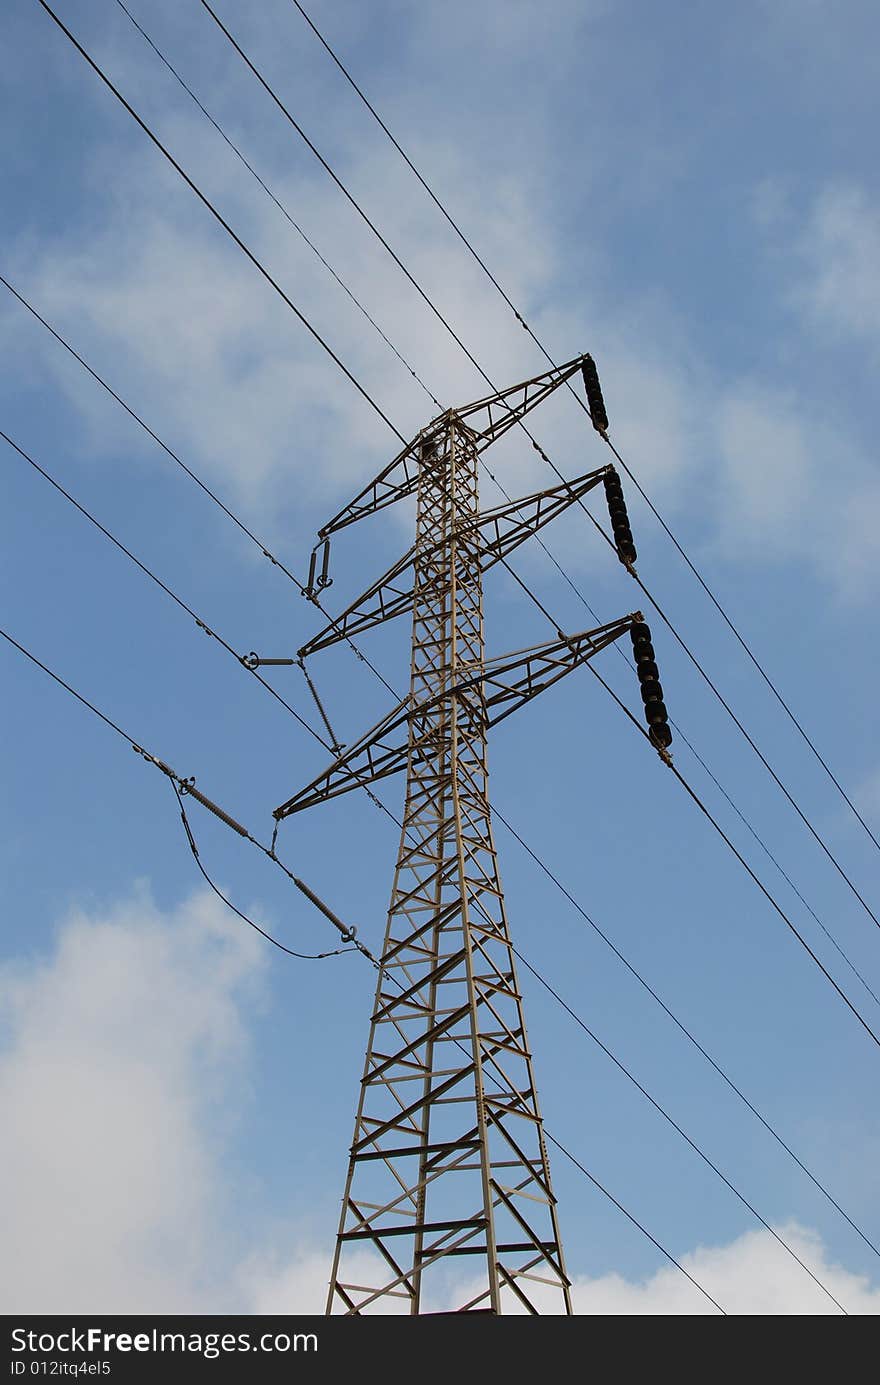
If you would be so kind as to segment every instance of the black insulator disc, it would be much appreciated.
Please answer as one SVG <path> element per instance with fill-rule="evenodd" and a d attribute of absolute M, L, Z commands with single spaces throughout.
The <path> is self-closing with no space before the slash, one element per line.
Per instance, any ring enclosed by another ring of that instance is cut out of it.
<path fill-rule="evenodd" d="M 645 682 L 640 685 L 641 694 L 643 701 L 646 705 L 651 702 L 662 702 L 663 694 L 662 687 L 659 680 L 653 679 Z"/>
<path fill-rule="evenodd" d="M 640 658 L 637 662 L 637 673 L 641 682 L 646 682 L 650 680 L 659 680 L 659 670 L 657 664 L 653 659 L 645 658 Z"/>
<path fill-rule="evenodd" d="M 660 725 L 668 720 L 668 713 L 664 703 L 661 701 L 648 703 L 645 707 L 645 716 L 648 723 L 652 726 Z"/>
<path fill-rule="evenodd" d="M 626 505 L 622 499 L 618 500 L 611 500 L 608 505 L 609 513 L 613 524 L 616 520 L 628 524 L 628 513 Z"/>
<path fill-rule="evenodd" d="M 633 644 L 633 650 L 636 660 L 647 659 L 655 659 L 655 652 L 650 639 L 641 639 Z"/>
<path fill-rule="evenodd" d="M 620 479 L 616 476 L 607 476 L 603 477 L 605 490 L 608 497 L 623 498 L 623 491 Z"/>
<path fill-rule="evenodd" d="M 650 738 L 667 749 L 671 743 L 673 738 L 671 729 L 666 722 L 650 727 Z"/>
<path fill-rule="evenodd" d="M 635 564 L 637 557 L 637 551 L 633 543 L 618 542 L 617 546 L 619 555 L 622 560 L 630 564 Z"/>
<path fill-rule="evenodd" d="M 619 543 L 625 542 L 631 544 L 633 543 L 633 536 L 629 525 L 625 522 L 615 521 L 612 517 L 612 529 L 615 540 Z"/>
<path fill-rule="evenodd" d="M 639 638 L 645 639 L 650 642 L 651 634 L 649 626 L 644 621 L 635 621 L 630 628 L 630 636 L 634 645 Z"/>

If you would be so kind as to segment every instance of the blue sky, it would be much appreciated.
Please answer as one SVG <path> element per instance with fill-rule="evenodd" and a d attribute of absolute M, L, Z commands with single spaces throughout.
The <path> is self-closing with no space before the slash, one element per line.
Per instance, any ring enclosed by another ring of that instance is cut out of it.
<path fill-rule="evenodd" d="M 556 359 L 589 349 L 597 359 L 615 442 L 875 829 L 880 815 L 875 642 L 880 506 L 873 385 L 880 351 L 880 200 L 871 133 L 880 51 L 874 6 L 749 0 L 741 6 L 613 3 L 474 0 L 437 5 L 313 3 L 310 12 Z M 329 1262 L 369 1013 L 373 977 L 356 956 L 301 964 L 265 948 L 202 889 L 166 782 L 10 648 L 4 659 L 2 1090 L 17 1115 L 2 1156 L 16 1202 L 3 1301 L 29 1311 L 318 1308 Z M 34 0 L 13 0 L 3 11 L 3 274 L 296 573 L 304 576 L 314 531 L 397 450 L 394 438 L 153 148 Z M 866 1231 L 878 1235 L 876 1049 L 733 858 L 586 670 L 503 724 L 490 747 L 499 809 Z M 3 443 L 3 626 L 140 740 L 265 838 L 272 809 L 323 768 L 325 754 L 262 689 Z M 0 425 L 242 653 L 291 654 L 315 629 L 314 613 L 287 582 L 0 285 Z M 502 870 L 516 944 L 853 1311 L 878 1312 L 878 1263 L 499 825 Z M 548 997 L 526 977 L 527 1014 L 547 1126 L 734 1312 L 824 1312 L 834 1308 Z M 542 369 L 541 357 L 286 0 L 269 0 L 246 15 L 226 0 L 217 10 L 492 378 L 503 385 Z M 131 1 L 131 11 L 445 406 L 480 397 L 483 383 L 197 4 Z M 436 409 L 172 79 L 113 0 L 71 0 L 64 19 L 407 437 Z M 875 851 L 631 487 L 627 487 L 641 574 L 876 913 Z M 878 932 L 655 616 L 656 645 L 670 712 L 875 991 Z M 708 1305 L 582 1177 L 555 1158 L 562 1231 L 583 1312 L 694 1312 Z M 278 843 L 287 860 L 372 947 L 380 943 L 396 847 L 395 828 L 360 794 L 286 823 Z M 268 863 L 193 805 L 202 859 L 231 897 L 291 945 L 320 950 L 334 937 Z M 675 760 L 871 1024 L 879 1011 L 680 741 Z M 578 513 L 544 537 L 603 621 L 635 609 L 639 593 Z M 379 517 L 339 538 L 328 605 L 356 594 L 410 542 L 411 511 Z M 340 735 L 350 741 L 387 709 L 387 693 L 347 651 L 317 655 L 313 671 Z M 534 432 L 567 476 L 605 464 L 607 451 L 563 391 L 534 420 Z M 487 644 L 497 653 L 548 637 L 546 623 L 497 571 L 487 582 Z M 540 552 L 523 549 L 517 564 L 564 627 L 586 629 L 593 619 Z M 488 460 L 511 494 L 554 483 L 546 467 L 511 436 Z M 404 683 L 408 630 L 405 620 L 363 642 L 394 685 Z M 266 675 L 304 717 L 317 719 L 296 669 Z M 611 650 L 598 666 L 630 707 L 639 705 L 633 678 Z M 404 785 L 391 780 L 382 795 L 396 812 Z"/>

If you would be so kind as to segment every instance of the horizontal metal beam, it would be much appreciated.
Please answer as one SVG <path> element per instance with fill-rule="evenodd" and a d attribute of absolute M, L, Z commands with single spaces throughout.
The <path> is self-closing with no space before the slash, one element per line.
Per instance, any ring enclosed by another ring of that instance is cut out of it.
<path fill-rule="evenodd" d="M 360 519 L 377 512 L 414 493 L 418 482 L 419 464 L 424 452 L 447 429 L 451 417 L 472 433 L 478 451 L 482 452 L 577 372 L 586 358 L 585 353 L 562 365 L 454 410 L 450 409 L 439 415 L 398 453 L 385 468 L 319 531 L 319 538 L 323 540 Z"/>
<path fill-rule="evenodd" d="M 486 572 L 600 483 L 609 469 L 605 466 L 558 485 L 487 510 L 461 523 L 445 538 L 420 555 L 423 561 L 429 561 L 433 552 L 439 553 L 454 538 L 466 546 L 470 560 L 476 545 L 481 572 Z M 353 638 L 411 609 L 413 600 L 412 574 L 416 551 L 413 546 L 364 592 L 298 651 L 299 658 L 306 657 L 341 641 Z"/>
<path fill-rule="evenodd" d="M 466 704 L 475 717 L 484 715 L 479 698 L 468 704 L 468 692 L 483 685 L 487 728 L 495 725 L 626 633 L 642 616 L 638 611 L 606 625 L 485 662 L 472 676 L 459 679 L 452 687 L 411 709 L 409 698 L 402 700 L 382 721 L 348 749 L 323 773 L 273 812 L 277 820 L 393 774 L 405 767 L 410 747 L 410 732 L 412 727 L 412 753 L 430 756 L 436 731 L 428 714 L 441 702 L 456 699 Z"/>

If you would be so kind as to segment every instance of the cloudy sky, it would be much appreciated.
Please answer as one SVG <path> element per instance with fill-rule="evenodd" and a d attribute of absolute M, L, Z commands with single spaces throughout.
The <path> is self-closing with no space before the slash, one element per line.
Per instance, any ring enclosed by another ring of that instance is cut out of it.
<path fill-rule="evenodd" d="M 615 442 L 877 834 L 880 782 L 876 737 L 880 495 L 873 386 L 880 360 L 880 199 L 874 150 L 880 21 L 863 0 L 646 5 L 635 0 L 454 0 L 441 4 L 312 0 L 310 12 L 555 360 L 589 349 L 597 359 Z M 0 1171 L 10 1206 L 0 1293 L 14 1311 L 319 1311 L 323 1301 L 370 1008 L 372 974 L 356 955 L 302 963 L 272 950 L 225 909 L 196 873 L 167 782 L 11 648 L 4 645 L 3 933 L 0 996 Z M 2 275 L 293 570 L 304 577 L 314 531 L 397 450 L 396 439 L 133 122 L 35 0 L 11 0 L 2 12 Z M 496 803 L 517 831 L 874 1243 L 879 1244 L 877 1047 L 610 698 L 584 670 L 497 730 L 491 753 Z M 272 202 L 113 0 L 68 0 L 64 20 L 405 437 L 443 407 L 483 395 L 480 376 L 195 0 L 125 0 L 131 12 L 274 194 Z M 2 441 L 2 626 L 129 731 L 266 839 L 272 809 L 322 769 L 326 754 L 258 684 Z M 290 655 L 317 627 L 296 590 L 0 284 L 0 426 L 240 652 Z M 502 868 L 516 943 L 850 1313 L 880 1312 L 879 1259 L 730 1090 L 511 835 L 498 828 Z M 828 1313 L 837 1307 L 547 994 L 525 976 L 527 1013 L 547 1126 L 730 1313 Z M 218 0 L 218 13 L 489 376 L 502 385 L 542 370 L 541 355 L 287 0 L 245 7 Z M 799 896 L 680 739 L 675 760 L 872 1028 L 880 1027 L 878 929 L 656 617 L 656 642 L 670 713 L 799 892 Z M 869 906 L 880 914 L 874 847 L 630 485 L 640 573 Z M 564 1158 L 554 1160 L 562 1229 L 579 1312 L 677 1314 L 716 1311 Z M 371 947 L 380 943 L 396 844 L 394 827 L 360 794 L 286 823 L 278 850 Z M 565 629 L 631 612 L 640 595 L 580 513 L 545 537 L 576 591 L 539 551 L 522 550 L 518 565 Z M 318 952 L 336 937 L 265 860 L 192 805 L 203 862 L 233 900 L 295 949 Z M 388 695 L 348 651 L 318 655 L 314 673 L 340 736 L 349 741 L 386 711 Z M 335 544 L 333 602 L 355 595 L 408 544 L 412 513 L 383 515 Z M 534 419 L 535 434 L 567 476 L 605 464 L 608 453 L 563 391 Z M 546 623 L 497 572 L 487 585 L 487 645 L 498 653 L 548 637 Z M 512 494 L 554 482 L 532 450 L 511 439 L 487 459 Z M 371 635 L 369 652 L 397 687 L 406 676 L 406 628 Z M 304 718 L 317 718 L 297 669 L 276 669 L 270 680 Z M 608 650 L 600 668 L 629 707 L 639 703 L 629 670 Z M 290 223 L 291 219 L 344 281 L 410 368 L 406 367 Z M 382 796 L 396 812 L 404 785 L 393 779 Z"/>

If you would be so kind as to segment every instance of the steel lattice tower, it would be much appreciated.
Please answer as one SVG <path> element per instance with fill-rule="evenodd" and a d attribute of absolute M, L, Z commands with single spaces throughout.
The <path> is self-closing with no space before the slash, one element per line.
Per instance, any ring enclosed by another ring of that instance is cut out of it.
<path fill-rule="evenodd" d="M 398 563 L 299 653 L 303 657 L 412 608 L 410 695 L 301 793 L 276 810 L 277 819 L 406 767 L 406 793 L 402 828 L 326 1311 L 355 1314 L 397 1307 L 414 1314 L 444 1307 L 461 1282 L 468 1286 L 456 1311 L 571 1313 L 571 1304 L 535 1081 L 493 836 L 488 789 L 487 732 L 491 726 L 632 627 L 637 615 L 502 659 L 487 660 L 484 647 L 483 573 L 611 472 L 607 467 L 493 511 L 479 511 L 478 454 L 586 362 L 582 358 L 434 421 L 320 533 L 325 553 L 319 585 L 326 585 L 330 534 L 408 494 L 417 496 L 416 543 Z"/>

